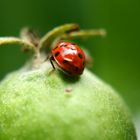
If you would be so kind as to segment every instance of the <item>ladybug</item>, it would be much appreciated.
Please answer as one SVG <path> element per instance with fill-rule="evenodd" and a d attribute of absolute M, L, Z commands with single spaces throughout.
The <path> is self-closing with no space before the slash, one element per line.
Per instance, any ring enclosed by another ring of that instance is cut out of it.
<path fill-rule="evenodd" d="M 61 42 L 59 43 L 58 43 L 56 47 L 52 50 L 52 53 L 49 59 L 54 69 L 55 69 L 55 67 L 53 63 L 54 60 L 56 63 L 63 71 L 72 76 L 80 75 L 82 74 L 85 67 L 85 55 L 82 49 L 77 45 L 73 43 L 69 42 Z"/>

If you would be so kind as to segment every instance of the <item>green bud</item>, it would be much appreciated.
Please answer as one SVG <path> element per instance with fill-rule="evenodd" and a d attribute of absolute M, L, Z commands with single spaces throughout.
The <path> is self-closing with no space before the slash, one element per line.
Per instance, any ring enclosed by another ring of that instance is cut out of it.
<path fill-rule="evenodd" d="M 134 127 L 130 116 L 126 106 L 116 92 L 112 88 L 97 77 L 86 69 L 83 74 L 79 77 L 71 77 L 66 75 L 62 73 L 57 70 L 53 71 L 49 63 L 44 63 L 39 69 L 30 70 L 27 68 L 14 72 L 10 74 L 1 82 L 0 87 L 0 140 L 136 140 L 136 136 Z"/>

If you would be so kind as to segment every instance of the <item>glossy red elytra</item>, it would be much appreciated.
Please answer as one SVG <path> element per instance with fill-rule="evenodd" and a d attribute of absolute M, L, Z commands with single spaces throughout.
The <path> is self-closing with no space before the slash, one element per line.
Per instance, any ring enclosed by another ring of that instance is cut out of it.
<path fill-rule="evenodd" d="M 82 49 L 77 45 L 73 43 L 69 42 L 62 42 L 58 43 L 56 47 L 52 50 L 52 55 L 50 57 L 50 61 L 54 69 L 55 69 L 55 68 L 52 61 L 54 60 L 59 67 L 65 72 L 68 74 L 73 76 L 80 75 L 82 74 L 85 66 L 85 55 Z"/>

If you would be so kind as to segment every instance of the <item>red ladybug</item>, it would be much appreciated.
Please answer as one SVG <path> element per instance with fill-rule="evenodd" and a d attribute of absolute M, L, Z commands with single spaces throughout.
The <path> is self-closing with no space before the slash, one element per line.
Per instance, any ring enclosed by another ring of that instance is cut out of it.
<path fill-rule="evenodd" d="M 73 43 L 69 42 L 61 42 L 52 50 L 52 54 L 49 59 L 50 59 L 50 61 L 54 69 L 55 69 L 55 68 L 52 61 L 54 60 L 59 67 L 65 72 L 70 75 L 74 76 L 77 75 L 81 75 L 83 72 L 85 65 L 85 55 L 81 48 L 77 45 Z"/>

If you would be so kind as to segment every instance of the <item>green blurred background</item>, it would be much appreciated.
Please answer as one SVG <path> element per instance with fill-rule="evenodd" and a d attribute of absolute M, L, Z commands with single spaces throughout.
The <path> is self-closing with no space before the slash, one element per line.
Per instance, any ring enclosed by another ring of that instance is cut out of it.
<path fill-rule="evenodd" d="M 137 115 L 140 110 L 140 44 L 140 4 L 140 0 L 119 0 L 115 1 L 107 0 L 61 0 L 22 0 L 24 1 L 16 0 L 0 0 L 0 36 L 18 36 L 21 28 L 25 26 L 30 26 L 34 28 L 39 30 L 42 35 L 54 27 L 66 23 L 70 23 L 72 22 L 80 24 L 81 28 L 89 29 L 92 28 L 104 28 L 107 30 L 108 34 L 106 38 L 97 37 L 93 39 L 89 39 L 88 41 L 81 41 L 80 43 L 90 50 L 91 54 L 94 58 L 94 67 L 90 69 L 95 73 L 101 78 L 105 81 L 111 84 L 123 97 L 133 113 Z M 29 55 L 21 53 L 18 46 L 9 46 L 5 47 L 0 47 L 0 80 L 9 72 L 21 67 L 25 63 L 27 58 L 29 58 Z"/>

